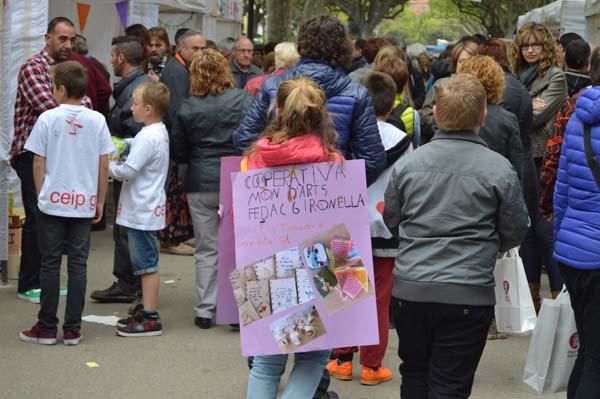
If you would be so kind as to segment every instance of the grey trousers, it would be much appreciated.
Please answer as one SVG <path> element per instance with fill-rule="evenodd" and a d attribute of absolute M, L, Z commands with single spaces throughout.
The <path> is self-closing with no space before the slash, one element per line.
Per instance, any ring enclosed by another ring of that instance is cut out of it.
<path fill-rule="evenodd" d="M 188 204 L 192 220 L 196 241 L 195 254 L 194 252 L 196 267 L 196 287 L 198 295 L 198 303 L 195 310 L 198 317 L 213 319 L 216 313 L 217 282 L 218 238 L 219 214 L 218 216 L 219 200 L 219 193 L 207 192 L 196 192 L 194 193 L 187 193 Z"/>

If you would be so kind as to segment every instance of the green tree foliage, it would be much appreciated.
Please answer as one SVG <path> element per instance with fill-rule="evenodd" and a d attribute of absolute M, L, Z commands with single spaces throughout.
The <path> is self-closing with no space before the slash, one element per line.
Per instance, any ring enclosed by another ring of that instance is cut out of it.
<path fill-rule="evenodd" d="M 378 29 L 379 35 L 386 36 L 391 36 L 403 40 L 408 44 L 415 43 L 435 43 L 436 39 L 456 40 L 465 35 L 481 32 L 482 28 L 477 19 L 468 15 L 462 14 L 452 0 L 430 0 L 430 11 L 415 15 L 411 12 L 405 11 L 392 21 L 386 21 L 382 22 Z"/>
<path fill-rule="evenodd" d="M 408 0 L 326 0 L 325 3 L 333 10 L 342 12 L 348 16 L 348 23 L 351 34 L 355 36 L 364 37 L 372 36 L 375 29 L 384 19 L 393 19 L 401 15 Z"/>
<path fill-rule="evenodd" d="M 497 37 L 508 36 L 513 32 L 519 16 L 535 8 L 543 6 L 552 2 L 554 0 L 483 0 L 476 2 L 469 0 L 452 0 L 462 14 L 470 16 L 479 20 L 482 25 L 486 28 L 489 34 Z"/>

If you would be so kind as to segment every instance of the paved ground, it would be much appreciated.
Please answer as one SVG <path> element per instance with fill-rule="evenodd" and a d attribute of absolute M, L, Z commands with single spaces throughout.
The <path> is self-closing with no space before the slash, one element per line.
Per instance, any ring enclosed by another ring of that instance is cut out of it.
<path fill-rule="evenodd" d="M 165 328 L 163 337 L 131 339 L 115 337 L 112 327 L 85 322 L 83 326 L 84 339 L 78 347 L 51 346 L 47 347 L 20 342 L 17 337 L 20 330 L 31 326 L 35 320 L 37 306 L 16 300 L 16 285 L 0 289 L 0 313 L 3 317 L 0 332 L 0 397 L 6 399 L 19 398 L 59 398 L 63 399 L 91 397 L 95 399 L 114 398 L 183 398 L 224 399 L 244 397 L 248 373 L 245 360 L 240 354 L 239 335 L 222 326 L 200 331 L 193 323 L 193 308 L 195 299 L 193 258 L 161 255 L 162 280 L 176 280 L 175 284 L 161 285 L 161 314 Z M 528 346 L 528 339 L 512 337 L 505 341 L 492 341 L 488 343 L 477 374 L 472 399 L 523 399 L 540 397 L 520 381 Z M 375 387 L 363 387 L 357 381 L 345 382 L 334 381 L 331 388 L 337 391 L 341 398 L 367 399 L 374 398 L 399 398 L 399 381 L 397 370 L 399 361 L 396 355 L 397 339 L 396 334 L 390 334 L 390 343 L 385 363 L 395 371 L 394 381 Z M 112 281 L 112 250 L 111 231 L 93 233 L 91 254 L 88 270 L 88 291 L 108 286 Z M 84 314 L 125 316 L 129 305 L 99 304 L 88 301 Z M 565 394 L 543 396 L 550 399 L 564 398 Z M 88 368 L 85 362 L 97 362 L 98 368 Z M 355 376 L 359 376 L 360 368 L 355 360 Z M 63 312 L 64 299 L 59 312 Z"/>

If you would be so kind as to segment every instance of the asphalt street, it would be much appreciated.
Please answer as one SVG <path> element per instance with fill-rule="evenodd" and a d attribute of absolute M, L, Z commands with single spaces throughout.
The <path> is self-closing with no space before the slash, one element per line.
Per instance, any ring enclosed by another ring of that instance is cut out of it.
<path fill-rule="evenodd" d="M 84 338 L 80 345 L 75 347 L 35 345 L 18 341 L 19 331 L 30 327 L 35 323 L 38 306 L 16 299 L 16 281 L 10 281 L 10 286 L 0 288 L 0 311 L 3 326 L 0 330 L 0 398 L 9 399 L 40 398 L 53 399 L 88 398 L 92 399 L 125 398 L 189 398 L 224 399 L 245 397 L 248 372 L 245 359 L 240 354 L 239 333 L 231 331 L 230 326 L 217 326 L 207 330 L 200 330 L 193 324 L 196 295 L 194 281 L 194 258 L 161 254 L 161 275 L 160 312 L 164 327 L 163 335 L 159 337 L 137 338 L 122 338 L 115 336 L 113 327 L 84 321 L 82 331 Z M 530 339 L 522 337 L 510 337 L 506 340 L 488 342 L 476 376 L 472 399 L 527 399 L 541 397 L 520 381 Z M 366 387 L 359 385 L 360 365 L 354 360 L 354 381 L 348 382 L 333 381 L 331 389 L 337 391 L 341 398 L 365 399 L 370 398 L 399 398 L 400 377 L 398 372 L 397 339 L 396 333 L 390 330 L 390 341 L 384 365 L 394 370 L 394 380 L 377 386 Z M 109 286 L 112 282 L 112 241 L 110 228 L 105 231 L 92 233 L 92 246 L 88 267 L 88 292 Z M 111 315 L 126 316 L 128 304 L 98 304 L 87 298 L 84 315 L 107 316 Z M 567 397 L 563 394 L 543 395 L 547 399 Z M 64 310 L 64 297 L 58 314 L 61 320 Z M 66 266 L 63 265 L 62 277 L 66 282 Z M 546 280 L 544 295 L 549 296 Z"/>

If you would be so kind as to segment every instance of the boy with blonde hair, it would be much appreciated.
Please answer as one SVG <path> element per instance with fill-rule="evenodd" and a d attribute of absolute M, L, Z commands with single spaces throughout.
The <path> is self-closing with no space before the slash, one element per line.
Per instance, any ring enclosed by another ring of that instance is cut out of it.
<path fill-rule="evenodd" d="M 80 105 L 87 89 L 87 73 L 80 63 L 73 61 L 66 61 L 51 68 L 53 96 L 59 107 L 46 111 L 40 115 L 25 145 L 25 149 L 35 154 L 33 161 L 33 176 L 38 199 L 38 240 L 42 257 L 40 266 L 41 304 L 37 322 L 31 329 L 20 332 L 21 341 L 50 345 L 55 344 L 57 335 L 60 271 L 62 256 L 65 250 L 68 257 L 68 290 L 63 332 L 63 344 L 76 346 L 81 340 L 81 318 L 84 305 L 87 276 L 87 260 L 89 252 L 91 224 L 101 221 L 107 187 L 108 154 L 114 149 L 105 119 L 102 115 Z"/>
<path fill-rule="evenodd" d="M 433 112 L 438 129 L 430 143 L 409 154 L 395 169 L 385 194 L 384 220 L 390 230 L 400 232 L 394 272 L 395 282 L 392 294 L 393 317 L 399 340 L 398 353 L 402 361 L 400 372 L 402 376 L 401 396 L 413 398 L 440 397 L 469 398 L 476 369 L 483 351 L 494 312 L 495 297 L 494 268 L 498 253 L 519 245 L 527 233 L 529 222 L 517 175 L 507 159 L 489 149 L 477 134 L 486 117 L 486 91 L 474 76 L 459 74 L 440 84 Z"/>
<path fill-rule="evenodd" d="M 154 82 L 140 84 L 133 93 L 133 104 L 131 108 L 134 120 L 145 125 L 132 141 L 130 152 L 125 162 L 121 163 L 111 161 L 109 167 L 110 174 L 113 178 L 124 181 L 118 205 L 116 223 L 127 228 L 130 255 L 134 274 L 141 277 L 143 302 L 135 307 L 131 315 L 126 319 L 118 320 L 116 335 L 127 337 L 154 336 L 162 334 L 162 325 L 157 309 L 160 278 L 158 272 L 159 254 L 157 236 L 157 232 L 166 226 L 166 199 L 165 186 L 169 162 L 169 141 L 168 134 L 162 119 L 167 112 L 169 101 L 169 90 L 163 83 Z"/>

